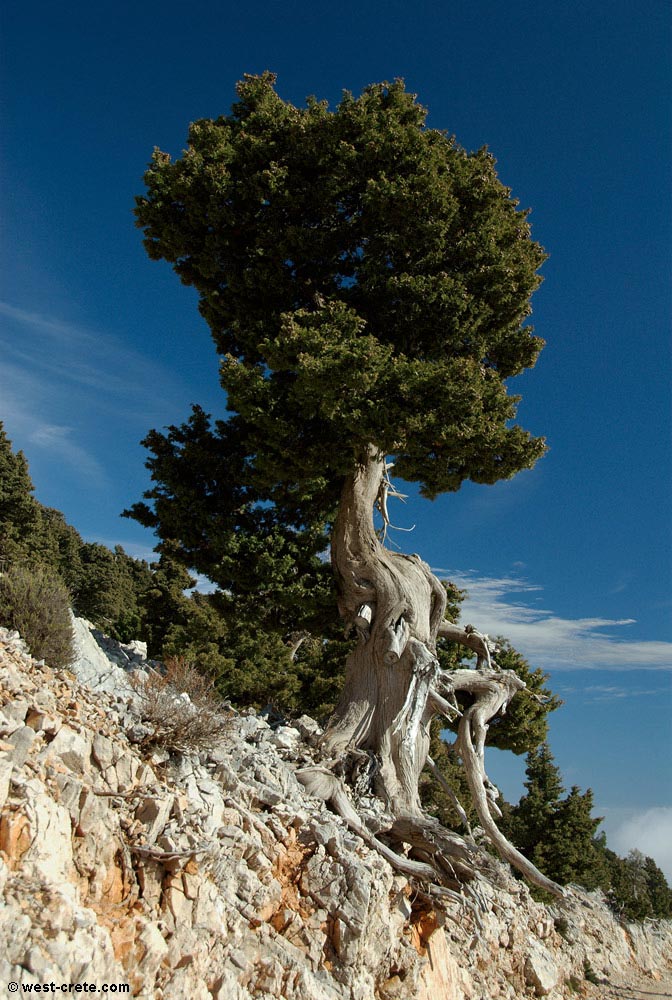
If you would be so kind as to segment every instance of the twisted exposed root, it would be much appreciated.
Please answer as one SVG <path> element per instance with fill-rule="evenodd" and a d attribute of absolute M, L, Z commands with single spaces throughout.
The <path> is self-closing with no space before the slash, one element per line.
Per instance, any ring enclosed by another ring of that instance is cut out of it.
<path fill-rule="evenodd" d="M 436 870 L 430 865 L 398 854 L 384 844 L 370 832 L 360 818 L 350 800 L 342 781 L 326 768 L 317 766 L 303 769 L 296 772 L 296 776 L 309 793 L 329 803 L 337 814 L 341 816 L 350 828 L 390 863 L 397 870 L 409 876 L 422 880 L 432 882 L 436 877 Z"/>
<path fill-rule="evenodd" d="M 477 701 L 464 714 L 459 724 L 457 746 L 458 751 L 462 759 L 473 800 L 482 828 L 503 859 L 507 861 L 516 868 L 532 883 L 560 898 L 565 894 L 561 886 L 545 876 L 526 858 L 519 852 L 501 832 L 492 816 L 493 802 L 489 799 L 487 789 L 490 784 L 483 766 L 482 745 L 479 753 L 478 742 L 483 725 L 478 715 L 482 708 Z M 472 736 L 473 728 L 479 733 L 476 748 Z"/>

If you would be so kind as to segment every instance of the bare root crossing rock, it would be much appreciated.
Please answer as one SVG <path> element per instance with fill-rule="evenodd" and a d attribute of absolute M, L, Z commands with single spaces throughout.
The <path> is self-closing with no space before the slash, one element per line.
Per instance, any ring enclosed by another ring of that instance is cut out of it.
<path fill-rule="evenodd" d="M 349 814 L 349 791 L 325 765 L 323 751 L 314 745 L 320 729 L 308 720 L 274 729 L 252 713 L 234 719 L 219 745 L 201 753 L 165 753 L 130 743 L 125 730 L 137 720 L 115 693 L 82 685 L 76 671 L 55 671 L 33 660 L 16 640 L 0 629 L 0 709 L 7 728 L 0 753 L 0 977 L 23 984 L 87 981 L 129 986 L 133 996 L 148 998 L 214 997 L 223 1000 L 430 1000 L 573 996 L 569 983 L 580 981 L 587 997 L 600 994 L 583 978 L 585 963 L 609 979 L 634 971 L 659 975 L 672 953 L 672 927 L 663 925 L 623 928 L 598 897 L 571 890 L 552 910 L 531 900 L 528 890 L 494 859 L 488 882 L 472 874 L 473 895 L 432 896 L 429 885 L 386 859 L 366 826 Z M 318 774 L 326 769 L 326 797 L 313 794 L 300 779 L 303 771 Z M 371 800 L 369 812 L 383 831 L 395 818 Z M 455 839 L 449 844 L 456 862 L 473 855 Z M 557 934 L 554 921 L 563 916 L 566 935 Z M 417 836 L 437 835 L 427 827 Z"/>

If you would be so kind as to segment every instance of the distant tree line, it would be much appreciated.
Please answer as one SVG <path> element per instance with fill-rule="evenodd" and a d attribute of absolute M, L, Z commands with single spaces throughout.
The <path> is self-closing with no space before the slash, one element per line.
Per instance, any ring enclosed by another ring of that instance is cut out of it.
<path fill-rule="evenodd" d="M 334 706 L 342 680 L 344 659 L 350 644 L 325 617 L 330 601 L 329 571 L 318 558 L 298 572 L 292 572 L 288 539 L 271 538 L 260 526 L 256 559 L 247 558 L 255 537 L 252 531 L 239 541 L 246 546 L 245 579 L 237 581 L 230 534 L 218 551 L 216 510 L 192 511 L 191 524 L 208 526 L 208 552 L 194 560 L 197 538 L 192 551 L 164 537 L 156 563 L 135 559 L 118 546 L 112 550 L 99 543 L 85 542 L 59 511 L 42 505 L 36 498 L 25 455 L 14 451 L 0 422 L 0 625 L 12 624 L 13 605 L 47 591 L 56 595 L 46 626 L 52 640 L 57 631 L 56 617 L 70 604 L 75 612 L 120 641 L 143 638 L 153 659 L 183 656 L 214 681 L 219 692 L 234 704 L 264 707 L 269 701 L 278 712 L 326 717 Z M 567 795 L 546 739 L 548 714 L 561 704 L 546 686 L 547 676 L 534 669 L 504 640 L 496 659 L 502 668 L 516 671 L 528 687 L 490 727 L 488 744 L 527 756 L 526 792 L 516 806 L 499 798 L 502 831 L 541 871 L 560 884 L 577 883 L 590 890 L 603 889 L 617 914 L 628 920 L 672 917 L 672 892 L 655 861 L 635 850 L 622 859 L 607 847 L 605 834 L 597 832 L 601 819 L 593 817 L 593 793 L 574 786 Z M 424 806 L 450 828 L 458 829 L 476 821 L 468 789 L 449 737 L 450 722 L 433 724 L 430 756 L 436 770 L 423 773 L 422 790 Z M 188 425 L 152 439 L 155 455 L 162 455 L 162 475 L 182 473 L 173 447 L 177 439 L 184 448 Z M 190 567 L 195 564 L 208 569 L 221 586 L 211 594 L 195 592 Z M 442 639 L 438 651 L 443 669 L 458 668 L 464 662 L 464 650 Z M 465 594 L 447 582 L 448 616 L 457 621 Z M 52 642 L 41 655 L 58 657 L 63 650 Z M 133 516 L 148 522 L 148 508 L 136 506 Z M 202 437 L 204 416 L 198 411 L 191 420 L 199 422 L 197 437 Z M 203 475 L 207 475 L 208 455 L 203 454 Z"/>
<path fill-rule="evenodd" d="M 653 859 L 634 849 L 624 859 L 608 848 L 604 832 L 597 833 L 602 818 L 593 816 L 593 792 L 574 786 L 566 795 L 561 774 L 545 741 L 527 750 L 525 793 L 515 806 L 500 797 L 498 801 L 502 814 L 499 824 L 506 835 L 546 876 L 563 885 L 575 883 L 589 890 L 602 889 L 616 915 L 628 921 L 672 917 L 672 892 L 662 871 Z M 436 727 L 432 734 L 431 757 L 447 778 L 466 815 L 467 824 L 474 822 L 475 814 L 452 747 Z M 454 800 L 426 774 L 424 788 L 424 805 L 445 824 L 458 829 L 466 823 L 455 807 Z M 532 890 L 543 899 L 544 893 Z"/>
<path fill-rule="evenodd" d="M 59 584 L 66 588 L 73 611 L 121 642 L 140 637 L 147 642 L 149 657 L 162 660 L 175 655 L 184 655 L 214 680 L 219 692 L 234 703 L 262 708 L 271 702 L 279 711 L 328 715 L 336 701 L 342 677 L 342 664 L 349 644 L 340 638 L 334 626 L 331 642 L 318 641 L 306 628 L 310 623 L 307 592 L 301 586 L 291 589 L 286 552 L 270 543 L 257 554 L 256 565 L 266 573 L 269 582 L 260 602 L 252 600 L 249 591 L 241 597 L 223 586 L 208 594 L 193 591 L 195 581 L 185 563 L 185 554 L 169 541 L 162 543 L 158 561 L 151 563 L 128 555 L 120 545 L 111 549 L 99 543 L 84 541 L 76 529 L 68 524 L 60 511 L 44 506 L 36 498 L 26 459 L 21 450 L 15 453 L 0 421 L 0 572 L 13 575 L 29 569 L 43 577 L 52 589 Z M 0 615 L 6 614 L 10 594 L 0 595 Z M 266 608 L 264 618 L 259 617 L 259 606 Z M 297 610 L 292 619 L 289 610 L 293 603 Z"/>

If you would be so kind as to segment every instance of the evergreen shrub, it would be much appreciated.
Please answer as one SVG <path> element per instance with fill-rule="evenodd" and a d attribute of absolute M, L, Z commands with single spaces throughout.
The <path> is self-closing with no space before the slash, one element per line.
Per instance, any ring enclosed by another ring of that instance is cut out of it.
<path fill-rule="evenodd" d="M 70 610 L 70 595 L 61 577 L 51 568 L 43 566 L 15 565 L 0 575 L 0 623 L 19 632 L 36 659 L 43 659 L 54 668 L 66 667 L 75 660 L 74 638 Z"/>

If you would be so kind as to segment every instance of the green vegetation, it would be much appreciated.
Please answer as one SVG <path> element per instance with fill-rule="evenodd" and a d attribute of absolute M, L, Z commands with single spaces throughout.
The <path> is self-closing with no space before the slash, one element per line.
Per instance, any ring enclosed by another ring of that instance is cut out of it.
<path fill-rule="evenodd" d="M 55 668 L 66 666 L 74 660 L 73 632 L 70 615 L 70 598 L 67 589 L 58 575 L 48 567 L 42 566 L 29 567 L 13 566 L 0 575 L 0 607 L 3 626 L 18 630 L 36 659 L 44 659 Z"/>
<path fill-rule="evenodd" d="M 38 615 L 41 594 L 53 591 L 62 605 L 123 642 L 141 636 L 148 644 L 149 656 L 160 659 L 183 655 L 214 681 L 220 694 L 234 703 L 262 708 L 270 702 L 280 711 L 300 713 L 304 710 L 324 719 L 332 712 L 342 682 L 343 664 L 349 645 L 335 631 L 331 640 L 317 639 L 305 627 L 315 622 L 317 612 L 302 613 L 301 609 L 319 603 L 320 590 L 309 599 L 306 581 L 292 584 L 291 564 L 275 588 L 260 593 L 268 613 L 264 623 L 253 616 L 260 606 L 251 592 L 246 600 L 235 600 L 229 591 L 186 594 L 195 582 L 184 565 L 183 553 L 166 543 L 157 563 L 150 564 L 131 557 L 118 546 L 112 551 L 100 544 L 85 542 L 58 511 L 45 507 L 33 495 L 34 489 L 24 455 L 15 453 L 0 423 L 0 572 L 5 571 L 0 607 L 2 622 L 21 631 L 36 655 L 62 659 L 61 653 L 36 652 L 37 631 L 25 608 Z M 324 563 L 315 559 L 315 571 L 324 582 L 323 591 L 330 594 L 329 572 Z M 17 588 L 21 591 L 21 614 L 11 606 L 19 599 Z M 55 600 L 45 600 L 45 612 L 53 606 Z M 259 572 L 267 564 L 259 558 Z M 235 559 L 228 570 L 235 572 Z"/>
<path fill-rule="evenodd" d="M 520 850 L 552 878 L 562 884 L 576 882 L 588 889 L 604 887 L 609 878 L 604 856 L 595 840 L 596 832 L 601 820 L 592 816 L 593 798 L 591 789 L 584 793 L 576 786 L 563 798 L 564 790 L 559 770 L 555 764 L 549 746 L 545 742 L 528 752 L 525 787 L 527 791 L 518 804 L 507 815 L 506 822 L 512 840 Z"/>
<path fill-rule="evenodd" d="M 649 918 L 672 918 L 672 890 L 668 884 L 663 873 L 653 859 L 636 850 L 631 851 L 626 858 L 619 857 L 606 847 L 606 839 L 602 838 L 600 845 L 606 858 L 609 870 L 609 879 L 608 896 L 615 911 L 626 920 L 639 921 Z"/>
<path fill-rule="evenodd" d="M 426 112 L 400 82 L 369 85 L 357 99 L 347 92 L 334 110 L 310 97 L 302 109 L 279 98 L 272 73 L 244 77 L 230 115 L 191 124 L 186 152 L 178 161 L 157 150 L 145 176 L 146 193 L 137 199 L 136 215 L 150 258 L 170 262 L 183 283 L 195 287 L 222 362 L 220 377 L 232 416 L 211 430 L 200 411 L 169 440 L 153 433 L 148 439 L 158 483 L 153 514 L 141 506 L 133 514 L 154 518 L 161 538 L 175 538 L 196 555 L 200 527 L 185 531 L 178 510 L 190 498 L 197 525 L 213 525 L 213 513 L 219 512 L 217 544 L 197 554 L 249 572 L 258 537 L 272 541 L 274 570 L 284 552 L 292 555 L 300 580 L 324 528 L 333 518 L 343 480 L 369 445 L 395 457 L 395 476 L 420 482 L 427 496 L 458 489 L 465 479 L 491 483 L 535 464 L 545 445 L 512 423 L 519 398 L 508 394 L 506 380 L 534 364 L 542 344 L 526 323 L 544 252 L 531 240 L 527 216 L 496 176 L 494 157 L 484 149 L 469 154 L 444 132 L 425 127 Z M 171 444 L 180 446 L 182 472 L 164 476 L 160 466 Z M 197 473 L 194 483 L 185 483 L 185 469 Z"/>
<path fill-rule="evenodd" d="M 235 618 L 240 606 L 225 593 L 184 595 L 194 580 L 166 545 L 159 561 L 151 566 L 116 550 L 83 541 L 58 511 L 44 507 L 35 499 L 25 456 L 15 453 L 0 424 L 0 623 L 16 629 L 25 637 L 35 655 L 55 666 L 67 665 L 72 656 L 69 603 L 103 629 L 124 639 L 140 636 L 148 640 L 152 654 L 167 661 L 171 657 L 183 691 L 188 671 L 195 702 L 204 703 L 203 677 L 234 704 L 263 706 L 270 700 L 280 711 L 326 718 L 333 707 L 343 680 L 343 665 L 350 643 L 337 638 L 324 641 L 303 630 L 292 633 L 290 641 Z M 589 888 L 603 888 L 615 912 L 627 920 L 672 917 L 672 891 L 654 860 L 636 851 L 622 859 L 607 847 L 604 835 L 595 833 L 600 821 L 592 817 L 592 793 L 573 788 L 565 797 L 561 776 L 546 742 L 548 712 L 561 704 L 546 686 L 547 676 L 534 669 L 504 641 L 497 661 L 523 678 L 535 697 L 517 696 L 504 718 L 491 726 L 488 744 L 528 755 L 526 793 L 515 807 L 500 799 L 503 816 L 501 824 L 514 843 L 548 875 L 561 883 L 577 882 Z M 436 721 L 432 725 L 430 755 L 463 806 L 471 825 L 477 821 L 464 773 L 443 725 Z M 460 829 L 464 823 L 449 795 L 426 768 L 420 785 L 424 807 L 450 829 Z M 148 694 L 148 719 L 152 712 L 170 729 L 164 710 L 170 689 L 160 680 Z M 443 669 L 457 669 L 464 657 L 461 647 L 442 641 L 440 653 Z M 457 621 L 464 593 L 447 583 L 448 617 Z M 181 715 L 166 738 L 185 741 L 188 735 Z M 190 673 L 188 663 L 196 665 L 198 674 Z M 204 733 L 220 732 L 216 724 Z"/>
<path fill-rule="evenodd" d="M 170 261 L 184 283 L 194 286 L 218 351 L 229 417 L 215 422 L 197 405 L 185 423 L 146 435 L 153 488 L 126 514 L 157 533 L 159 561 L 152 565 L 82 539 L 60 514 L 35 500 L 26 461 L 0 430 L 0 614 L 13 624 L 15 608 L 73 604 L 75 610 L 118 639 L 146 638 L 151 656 L 170 661 L 173 673 L 191 665 L 232 703 L 328 717 L 337 702 L 353 640 L 343 638 L 336 608 L 360 633 L 360 659 L 351 656 L 340 721 L 350 724 L 349 704 L 371 703 L 352 725 L 366 750 L 380 750 L 396 716 L 389 693 L 403 705 L 412 691 L 377 688 L 395 674 L 375 659 L 390 654 L 376 628 L 432 651 L 443 612 L 441 586 L 415 562 L 378 549 L 373 535 L 363 542 L 355 507 L 354 478 L 368 468 L 379 508 L 384 508 L 384 455 L 394 456 L 396 477 L 420 483 L 426 497 L 459 489 L 465 479 L 490 484 L 535 464 L 545 445 L 514 424 L 518 397 L 508 394 L 508 380 L 534 364 L 542 344 L 526 323 L 544 252 L 532 241 L 525 214 L 498 179 L 489 152 L 467 153 L 443 132 L 425 128 L 425 112 L 399 82 L 370 86 L 358 99 L 347 93 L 334 111 L 311 98 L 302 109 L 280 100 L 269 73 L 243 80 L 231 114 L 191 125 L 187 152 L 176 162 L 156 151 L 135 211 L 150 257 Z M 651 858 L 618 859 L 598 836 L 591 791 L 565 790 L 547 744 L 547 716 L 560 703 L 546 686 L 547 678 L 503 640 L 496 662 L 525 681 L 526 688 L 488 728 L 488 744 L 528 756 L 526 793 L 516 806 L 501 802 L 504 830 L 530 861 L 554 880 L 605 888 L 624 917 L 669 916 L 671 892 Z M 431 728 L 431 757 L 467 813 L 426 769 L 420 780 L 425 806 L 451 828 L 475 822 L 475 812 L 458 754 L 441 736 L 454 723 L 444 718 Z M 147 719 L 174 745 L 188 745 L 193 713 L 170 715 L 178 706 L 167 681 L 157 675 L 146 689 Z M 447 674 L 465 659 L 462 646 L 440 639 L 437 658 Z M 456 622 L 463 594 L 445 583 L 448 620 Z M 194 572 L 205 575 L 216 588 L 212 594 L 188 594 Z M 18 627 L 34 645 L 40 623 L 24 618 Z M 457 703 L 467 718 L 475 694 L 461 693 Z M 324 558 L 330 544 L 339 583 Z M 412 634 L 418 622 L 431 621 L 424 635 Z M 375 585 L 382 562 L 386 586 Z"/>
<path fill-rule="evenodd" d="M 633 850 L 624 860 L 607 847 L 605 833 L 597 834 L 601 819 L 593 817 L 593 793 L 589 788 L 585 793 L 574 785 L 566 796 L 560 772 L 546 742 L 527 752 L 526 793 L 515 806 L 504 803 L 502 826 L 514 844 L 547 875 L 562 884 L 576 883 L 589 890 L 602 889 L 616 913 L 627 920 L 642 920 L 648 917 L 672 918 L 672 893 L 662 872 L 653 859 Z"/>
<path fill-rule="evenodd" d="M 118 546 L 113 553 L 101 544 L 85 543 L 77 531 L 67 523 L 59 511 L 43 506 L 33 495 L 34 489 L 24 455 L 20 452 L 15 453 L 0 422 L 0 570 L 21 569 L 48 572 L 49 579 L 59 581 L 66 595 L 66 606 L 72 604 L 76 613 L 90 620 L 115 638 L 129 640 L 136 637 L 143 622 L 142 596 L 150 585 L 152 573 L 148 564 L 130 557 Z"/>

